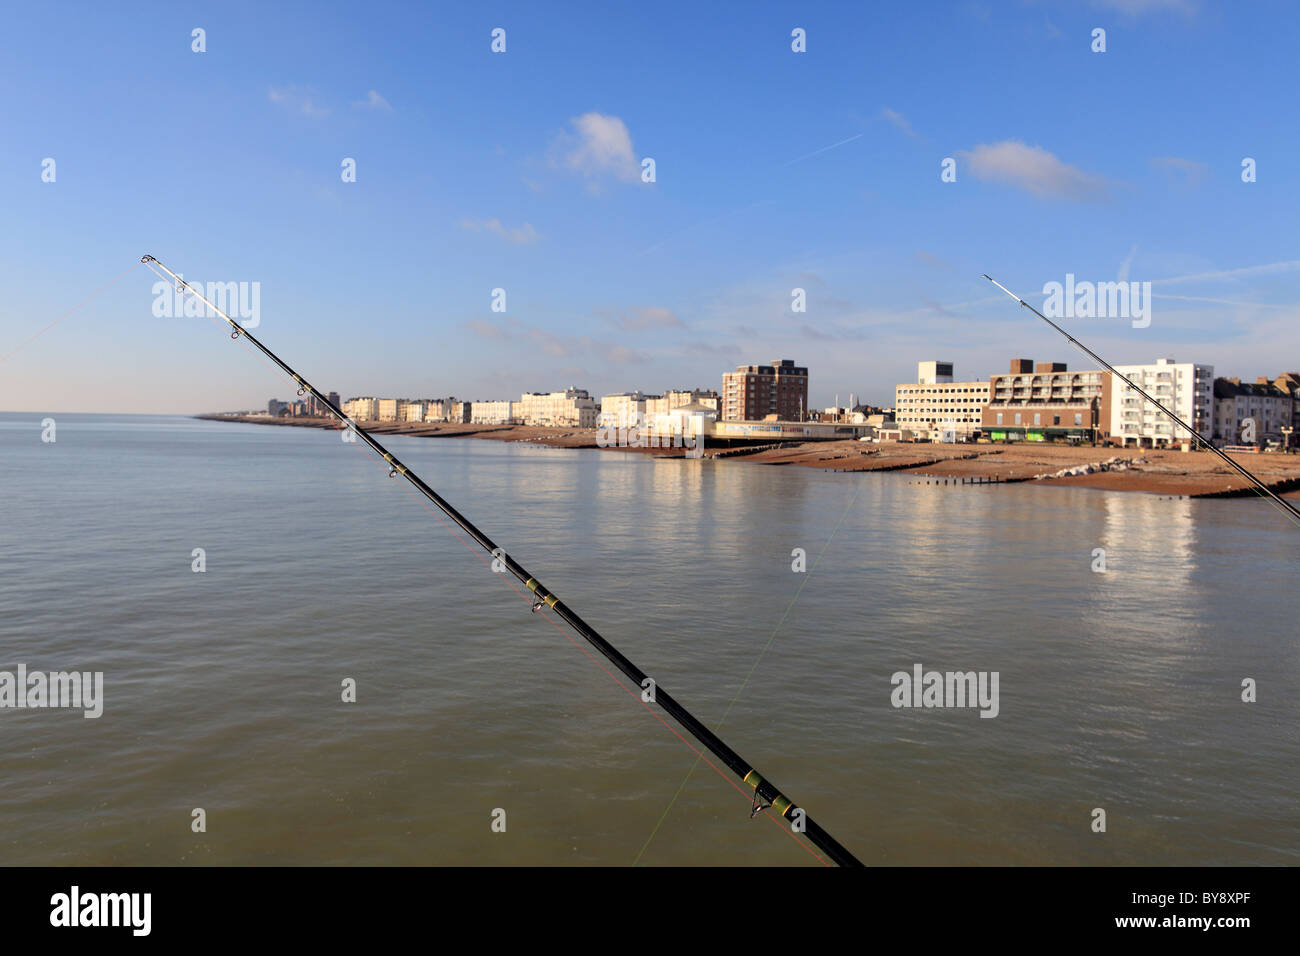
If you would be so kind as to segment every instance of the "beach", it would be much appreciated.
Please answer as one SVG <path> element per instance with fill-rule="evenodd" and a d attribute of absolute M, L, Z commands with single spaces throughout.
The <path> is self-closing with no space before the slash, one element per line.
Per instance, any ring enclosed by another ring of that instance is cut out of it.
<path fill-rule="evenodd" d="M 1210 452 L 1062 445 L 1043 443 L 873 443 L 845 440 L 792 443 L 754 449 L 739 447 L 706 449 L 705 457 L 781 466 L 791 465 L 843 472 L 892 471 L 952 483 L 1025 482 L 1188 497 L 1256 496 L 1251 484 Z M 376 421 L 359 423 L 367 432 L 418 437 L 468 437 L 562 448 L 600 448 L 605 451 L 680 457 L 685 452 L 677 448 L 598 446 L 595 428 Z M 1289 498 L 1300 498 L 1300 455 L 1262 453 L 1231 456 L 1276 492 Z M 209 414 L 199 419 L 257 424 L 338 429 L 337 421 L 326 418 L 273 418 L 263 415 Z"/>

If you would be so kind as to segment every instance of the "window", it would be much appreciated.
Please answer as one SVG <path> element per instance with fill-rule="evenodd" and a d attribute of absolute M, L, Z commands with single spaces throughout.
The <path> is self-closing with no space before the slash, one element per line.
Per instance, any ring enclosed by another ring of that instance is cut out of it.
<path fill-rule="evenodd" d="M 1016 412 L 1014 416 L 1014 423 L 1018 425 L 1021 424 L 1021 419 L 1022 417 L 1020 412 Z"/>
<path fill-rule="evenodd" d="M 1060 425 L 1060 415 L 1053 415 L 1053 425 Z"/>
<path fill-rule="evenodd" d="M 1041 413 L 1034 413 L 1034 426 L 1041 426 Z"/>
<path fill-rule="evenodd" d="M 1003 424 L 1003 413 L 999 412 L 996 415 L 996 424 L 1001 425 Z"/>
<path fill-rule="evenodd" d="M 1074 423 L 1076 426 L 1080 426 L 1083 424 L 1082 419 L 1082 414 L 1077 412 L 1074 416 Z"/>

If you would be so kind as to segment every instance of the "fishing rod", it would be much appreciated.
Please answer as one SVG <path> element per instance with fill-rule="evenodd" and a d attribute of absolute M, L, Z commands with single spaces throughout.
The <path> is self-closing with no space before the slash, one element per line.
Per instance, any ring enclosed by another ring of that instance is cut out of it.
<path fill-rule="evenodd" d="M 245 338 L 297 384 L 299 396 L 310 393 L 316 401 L 390 465 L 390 477 L 401 476 L 452 520 L 534 594 L 533 612 L 547 606 L 642 689 L 642 701 L 657 704 L 755 791 L 751 817 L 769 808 L 792 823 L 792 830 L 801 827 L 807 838 L 840 866 L 863 866 L 855 857 L 782 792 L 692 714 L 538 580 L 345 413 L 242 326 L 153 256 L 145 255 L 140 261 L 161 277 L 155 266 L 167 274 L 181 293 L 190 292 L 231 327 L 231 339 Z"/>
<path fill-rule="evenodd" d="M 1149 394 L 1131 379 L 1116 369 L 1027 302 L 986 274 L 982 276 L 1035 314 L 1087 355 L 1139 393 L 1146 400 L 1183 428 L 1198 442 L 1213 453 L 1242 476 L 1255 485 L 1257 490 L 1277 505 L 1294 520 L 1300 521 L 1300 510 L 1279 496 L 1262 481 L 1215 446 L 1173 412 Z"/>

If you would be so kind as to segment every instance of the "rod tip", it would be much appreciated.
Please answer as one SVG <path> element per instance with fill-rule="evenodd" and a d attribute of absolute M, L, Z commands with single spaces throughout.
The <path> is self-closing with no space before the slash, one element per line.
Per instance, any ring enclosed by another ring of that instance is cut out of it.
<path fill-rule="evenodd" d="M 981 274 L 981 277 L 987 280 L 992 281 L 993 281 L 989 275 L 985 274 Z"/>
<path fill-rule="evenodd" d="M 145 255 L 141 257 L 141 263 L 146 263 L 152 261 L 156 261 L 155 257 L 151 255 Z"/>

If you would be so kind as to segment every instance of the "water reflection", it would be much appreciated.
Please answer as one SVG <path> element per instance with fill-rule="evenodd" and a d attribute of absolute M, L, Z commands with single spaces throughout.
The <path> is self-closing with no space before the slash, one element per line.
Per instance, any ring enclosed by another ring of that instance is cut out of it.
<path fill-rule="evenodd" d="M 817 819 L 870 863 L 1293 863 L 1300 859 L 1292 796 L 1300 780 L 1293 585 L 1300 566 L 1292 530 L 1252 501 L 1174 501 L 1069 487 L 923 485 L 914 478 L 515 446 L 490 441 L 393 438 L 394 451 L 703 718 L 716 722 L 745 683 L 722 735 L 813 809 Z M 12 824 L 6 862 L 184 862 L 631 863 L 677 790 L 695 756 L 402 491 L 402 485 L 330 433 L 188 422 L 172 435 L 128 419 L 79 431 L 73 416 L 54 450 L 0 417 L 0 472 L 7 494 L 0 536 L 0 652 L 10 664 L 105 669 L 105 717 L 94 722 L 26 712 L 0 744 L 7 775 L 0 810 Z M 736 791 L 704 770 L 685 787 L 647 852 L 647 863 L 808 863 L 799 847 L 758 836 Z M 891 708 L 889 675 L 914 666 L 1000 672 L 1000 715 Z M 198 792 L 239 815 L 239 826 L 201 845 L 166 816 Z M 484 802 L 548 810 L 527 820 L 528 839 L 506 845 L 481 825 Z M 1125 840 L 1090 840 L 1087 809 L 1109 805 Z M 358 676 L 364 707 L 340 710 L 335 689 L 339 675 Z M 99 800 L 92 821 L 66 840 L 66 820 L 83 820 L 86 793 Z M 1242 676 L 1263 678 L 1259 704 L 1239 702 Z M 189 572 L 193 546 L 208 548 L 208 574 Z M 1106 548 L 1107 573 L 1091 571 L 1096 547 Z M 805 549 L 807 571 L 792 571 L 791 549 Z M 541 778 L 560 800 L 537 800 Z"/>

